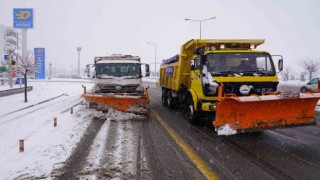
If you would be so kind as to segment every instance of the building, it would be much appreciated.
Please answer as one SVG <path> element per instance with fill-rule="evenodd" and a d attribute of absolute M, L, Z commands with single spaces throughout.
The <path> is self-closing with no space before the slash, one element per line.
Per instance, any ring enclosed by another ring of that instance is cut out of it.
<path fill-rule="evenodd" d="M 2 65 L 4 60 L 4 55 L 9 54 L 11 50 L 12 53 L 15 50 L 17 50 L 17 52 L 21 57 L 22 55 L 22 34 L 21 29 L 14 29 L 13 27 L 5 26 L 1 24 L 0 25 L 0 61 Z"/>

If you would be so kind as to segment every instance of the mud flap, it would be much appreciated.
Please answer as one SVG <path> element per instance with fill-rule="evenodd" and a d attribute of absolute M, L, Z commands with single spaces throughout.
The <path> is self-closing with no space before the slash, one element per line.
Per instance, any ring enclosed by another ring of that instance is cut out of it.
<path fill-rule="evenodd" d="M 274 128 L 293 126 L 312 125 L 316 123 L 315 118 L 315 108 L 320 98 L 320 93 L 302 93 L 295 97 L 276 95 L 255 96 L 257 95 L 242 97 L 228 97 L 221 100 L 217 107 L 216 118 L 213 124 L 217 131 L 222 130 L 225 126 L 230 127 L 233 133 L 245 132 L 262 130 Z"/>

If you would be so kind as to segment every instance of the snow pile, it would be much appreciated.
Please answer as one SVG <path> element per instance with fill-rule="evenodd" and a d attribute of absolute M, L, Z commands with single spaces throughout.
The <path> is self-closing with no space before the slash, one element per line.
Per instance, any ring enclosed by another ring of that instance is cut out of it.
<path fill-rule="evenodd" d="M 209 71 L 208 73 L 207 67 L 205 64 L 202 71 L 203 75 L 203 84 L 208 84 L 209 86 L 208 90 L 209 89 L 213 94 L 215 94 L 219 85 L 215 82 L 214 81 L 210 73 Z"/>
<path fill-rule="evenodd" d="M 227 135 L 225 136 L 236 134 L 237 132 L 237 131 L 231 128 L 229 124 L 225 124 L 227 125 L 221 126 L 217 129 L 216 130 L 219 136 L 220 135 Z"/>
<path fill-rule="evenodd" d="M 145 117 L 131 113 L 128 113 L 115 110 L 110 108 L 108 112 L 105 114 L 105 118 L 106 116 L 107 120 L 120 121 L 125 121 L 133 119 L 139 120 L 140 118 L 140 120 L 145 119 Z"/>

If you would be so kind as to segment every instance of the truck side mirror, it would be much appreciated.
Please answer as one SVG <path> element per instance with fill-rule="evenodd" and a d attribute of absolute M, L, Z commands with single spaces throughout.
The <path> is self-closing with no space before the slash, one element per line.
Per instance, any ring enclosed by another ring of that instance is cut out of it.
<path fill-rule="evenodd" d="M 145 64 L 145 76 L 148 77 L 150 76 L 149 64 Z"/>
<path fill-rule="evenodd" d="M 278 63 L 278 67 L 279 71 L 282 71 L 283 69 L 283 59 L 281 59 L 283 58 L 279 59 Z"/>
<path fill-rule="evenodd" d="M 191 60 L 190 67 L 191 71 L 192 70 L 196 69 L 195 60 Z"/>
<path fill-rule="evenodd" d="M 88 74 L 90 74 L 90 64 L 87 64 L 86 67 L 85 73 Z"/>

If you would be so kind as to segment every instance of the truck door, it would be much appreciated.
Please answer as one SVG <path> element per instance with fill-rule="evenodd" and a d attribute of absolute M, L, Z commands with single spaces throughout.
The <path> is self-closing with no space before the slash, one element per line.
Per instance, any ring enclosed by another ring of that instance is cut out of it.
<path fill-rule="evenodd" d="M 191 67 L 190 84 L 190 89 L 193 89 L 197 94 L 202 93 L 202 84 L 201 79 L 202 77 L 201 72 L 201 68 L 200 55 L 193 60 L 191 60 Z"/>

